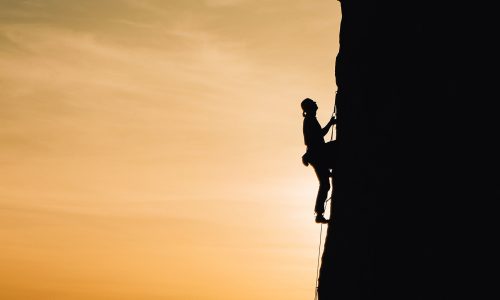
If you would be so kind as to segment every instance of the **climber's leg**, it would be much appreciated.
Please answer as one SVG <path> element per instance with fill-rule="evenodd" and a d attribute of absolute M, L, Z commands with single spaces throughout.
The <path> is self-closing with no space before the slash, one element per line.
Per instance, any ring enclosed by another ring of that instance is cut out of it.
<path fill-rule="evenodd" d="M 317 222 L 325 220 L 323 216 L 325 209 L 325 203 L 327 199 L 328 193 L 330 189 L 330 172 L 328 168 L 318 164 L 313 164 L 314 169 L 316 173 L 319 183 L 318 193 L 317 194 L 315 206 L 315 212 L 317 216 Z"/>

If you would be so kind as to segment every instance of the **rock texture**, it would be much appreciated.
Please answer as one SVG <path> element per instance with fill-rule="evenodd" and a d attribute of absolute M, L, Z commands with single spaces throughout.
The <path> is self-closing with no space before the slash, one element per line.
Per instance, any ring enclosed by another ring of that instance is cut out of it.
<path fill-rule="evenodd" d="M 318 294 L 320 300 L 373 299 L 427 299 L 453 299 L 468 292 L 477 293 L 477 286 L 472 284 L 488 261 L 485 242 L 481 234 L 490 235 L 489 225 L 482 224 L 492 203 L 500 201 L 497 157 L 500 152 L 495 140 L 498 135 L 494 104 L 491 75 L 485 73 L 493 57 L 484 41 L 495 40 L 495 35 L 488 35 L 488 25 L 478 20 L 477 7 L 459 2 L 391 1 L 343 0 L 339 51 L 336 64 L 337 96 L 337 139 L 339 143 L 338 166 L 335 172 L 332 214 L 333 224 L 329 225 L 320 272 Z"/>

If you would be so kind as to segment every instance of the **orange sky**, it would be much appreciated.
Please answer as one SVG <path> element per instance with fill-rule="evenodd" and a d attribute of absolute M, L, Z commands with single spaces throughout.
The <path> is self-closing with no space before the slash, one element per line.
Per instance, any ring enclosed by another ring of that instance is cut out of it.
<path fill-rule="evenodd" d="M 319 106 L 318 119 L 324 125 L 331 115 L 335 90 L 334 63 L 338 47 L 340 4 L 333 0 L 261 0 L 84 0 L 0 0 L 0 267 L 0 298 L 12 300 L 134 299 L 293 300 L 313 298 L 320 227 L 314 223 L 313 209 L 317 183 L 313 170 L 302 165 L 299 158 L 304 151 L 300 102 L 305 96 L 315 99 Z"/>

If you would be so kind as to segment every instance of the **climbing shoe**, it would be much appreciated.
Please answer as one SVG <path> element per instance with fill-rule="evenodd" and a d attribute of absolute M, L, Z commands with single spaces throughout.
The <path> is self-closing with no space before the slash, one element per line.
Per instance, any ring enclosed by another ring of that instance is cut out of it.
<path fill-rule="evenodd" d="M 315 222 L 317 223 L 321 223 L 324 224 L 328 223 L 328 220 L 326 219 L 325 218 L 322 214 L 317 214 L 315 218 Z"/>

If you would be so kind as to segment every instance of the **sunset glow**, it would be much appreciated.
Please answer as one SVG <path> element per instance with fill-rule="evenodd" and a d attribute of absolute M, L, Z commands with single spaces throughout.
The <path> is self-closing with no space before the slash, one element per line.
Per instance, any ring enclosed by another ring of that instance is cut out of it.
<path fill-rule="evenodd" d="M 142 299 L 285 300 L 313 299 L 320 225 L 314 223 L 313 207 L 318 184 L 313 170 L 302 165 L 300 158 L 304 151 L 300 102 L 305 96 L 315 99 L 319 105 L 318 120 L 324 125 L 332 112 L 335 89 L 334 64 L 338 46 L 340 6 L 338 1 L 156 0 L 16 1 L 0 0 L 0 242 L 0 298 L 12 300 Z"/>

